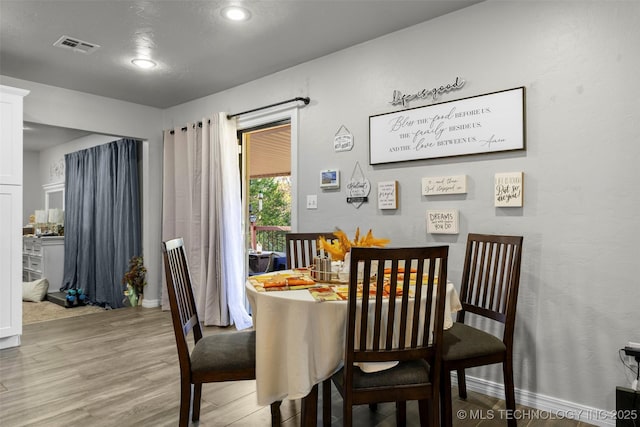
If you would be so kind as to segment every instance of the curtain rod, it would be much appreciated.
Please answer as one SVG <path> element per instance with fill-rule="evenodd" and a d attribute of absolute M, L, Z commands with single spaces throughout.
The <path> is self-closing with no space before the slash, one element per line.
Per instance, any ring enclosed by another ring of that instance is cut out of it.
<path fill-rule="evenodd" d="M 188 127 L 182 127 L 181 130 L 182 131 L 184 132 L 187 131 Z M 198 122 L 197 125 L 198 127 L 202 127 L 202 122 Z M 176 131 L 172 130 L 170 132 L 171 135 L 174 135 Z M 196 124 L 194 122 L 193 126 L 195 129 Z M 208 120 L 208 124 L 209 123 L 212 121 Z"/>
<path fill-rule="evenodd" d="M 265 106 L 242 112 L 234 114 L 227 115 L 227 119 L 229 119 L 242 115 L 258 111 L 287 103 L 297 101 L 303 101 L 306 106 L 310 103 L 310 97 L 297 97 L 291 99 L 272 104 Z"/>
<path fill-rule="evenodd" d="M 297 97 L 291 99 L 272 104 L 265 106 L 242 112 L 234 114 L 227 115 L 227 119 L 230 119 L 242 115 L 265 109 L 284 104 L 296 101 L 303 101 L 306 106 L 310 103 L 310 97 Z M 200 127 L 202 126 L 202 122 L 198 122 L 196 126 Z M 180 129 L 185 132 L 188 127 L 184 127 Z M 174 135 L 174 130 L 170 130 L 170 134 Z M 210 119 L 209 122 L 210 124 Z M 194 126 L 195 128 L 195 123 Z"/>

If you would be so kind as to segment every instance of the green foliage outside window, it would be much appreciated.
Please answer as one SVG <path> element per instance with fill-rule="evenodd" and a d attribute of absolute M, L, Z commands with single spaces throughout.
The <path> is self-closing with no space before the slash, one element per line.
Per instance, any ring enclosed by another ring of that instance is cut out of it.
<path fill-rule="evenodd" d="M 250 214 L 256 217 L 255 226 L 286 226 L 290 225 L 291 217 L 291 213 L 290 177 L 285 177 L 258 178 L 250 180 L 249 193 Z M 259 209 L 260 203 L 260 194 L 262 194 L 262 210 Z"/>

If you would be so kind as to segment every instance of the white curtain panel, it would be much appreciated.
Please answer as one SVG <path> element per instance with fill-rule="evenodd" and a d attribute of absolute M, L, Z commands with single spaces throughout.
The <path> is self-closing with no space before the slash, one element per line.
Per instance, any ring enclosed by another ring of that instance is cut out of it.
<path fill-rule="evenodd" d="M 164 131 L 163 216 L 162 241 L 178 237 L 184 239 L 198 313 L 205 325 L 226 326 L 235 323 L 237 330 L 252 327 L 252 321 L 244 306 L 244 245 L 243 241 L 240 179 L 235 119 L 227 120 L 226 113 L 218 113 L 212 117 L 203 119 L 201 128 L 195 123 L 186 123 L 186 130 L 178 129 Z M 162 306 L 165 310 L 169 308 L 165 282 L 163 284 Z"/>

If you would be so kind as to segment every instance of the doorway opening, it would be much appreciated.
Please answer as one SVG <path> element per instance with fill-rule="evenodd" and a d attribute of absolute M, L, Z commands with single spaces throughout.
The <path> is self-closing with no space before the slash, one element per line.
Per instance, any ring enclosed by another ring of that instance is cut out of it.
<path fill-rule="evenodd" d="M 289 120 L 284 120 L 249 129 L 244 129 L 238 132 L 238 140 L 241 145 L 240 165 L 242 172 L 242 188 L 245 222 L 245 246 L 247 254 L 249 275 L 280 269 L 285 260 L 285 234 L 291 231 L 292 207 L 291 138 L 291 124 Z"/>

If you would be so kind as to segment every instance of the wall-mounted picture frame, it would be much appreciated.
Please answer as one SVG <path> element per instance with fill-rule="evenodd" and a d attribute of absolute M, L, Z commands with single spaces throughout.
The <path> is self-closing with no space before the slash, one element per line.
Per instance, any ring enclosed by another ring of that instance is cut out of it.
<path fill-rule="evenodd" d="M 320 187 L 324 189 L 336 189 L 340 187 L 340 174 L 339 170 L 330 169 L 328 170 L 324 170 L 320 171 Z"/>
<path fill-rule="evenodd" d="M 398 199 L 397 195 L 398 191 L 398 180 L 392 181 L 378 182 L 378 209 L 384 210 L 397 209 L 398 207 Z"/>
<path fill-rule="evenodd" d="M 518 172 L 500 173 L 496 173 L 494 177 L 494 207 L 523 207 L 524 183 L 524 172 L 520 171 Z"/>
<path fill-rule="evenodd" d="M 369 125 L 370 165 L 398 162 L 519 150 L 525 150 L 525 87 L 511 89 L 389 113 L 369 116 Z"/>
<path fill-rule="evenodd" d="M 442 176 L 422 177 L 422 195 L 429 196 L 435 195 L 458 194 L 467 194 L 467 175 L 457 175 L 455 176 Z"/>
<path fill-rule="evenodd" d="M 459 211 L 456 209 L 439 209 L 437 210 L 428 210 L 426 214 L 427 224 L 427 232 L 433 234 L 459 234 Z"/>

